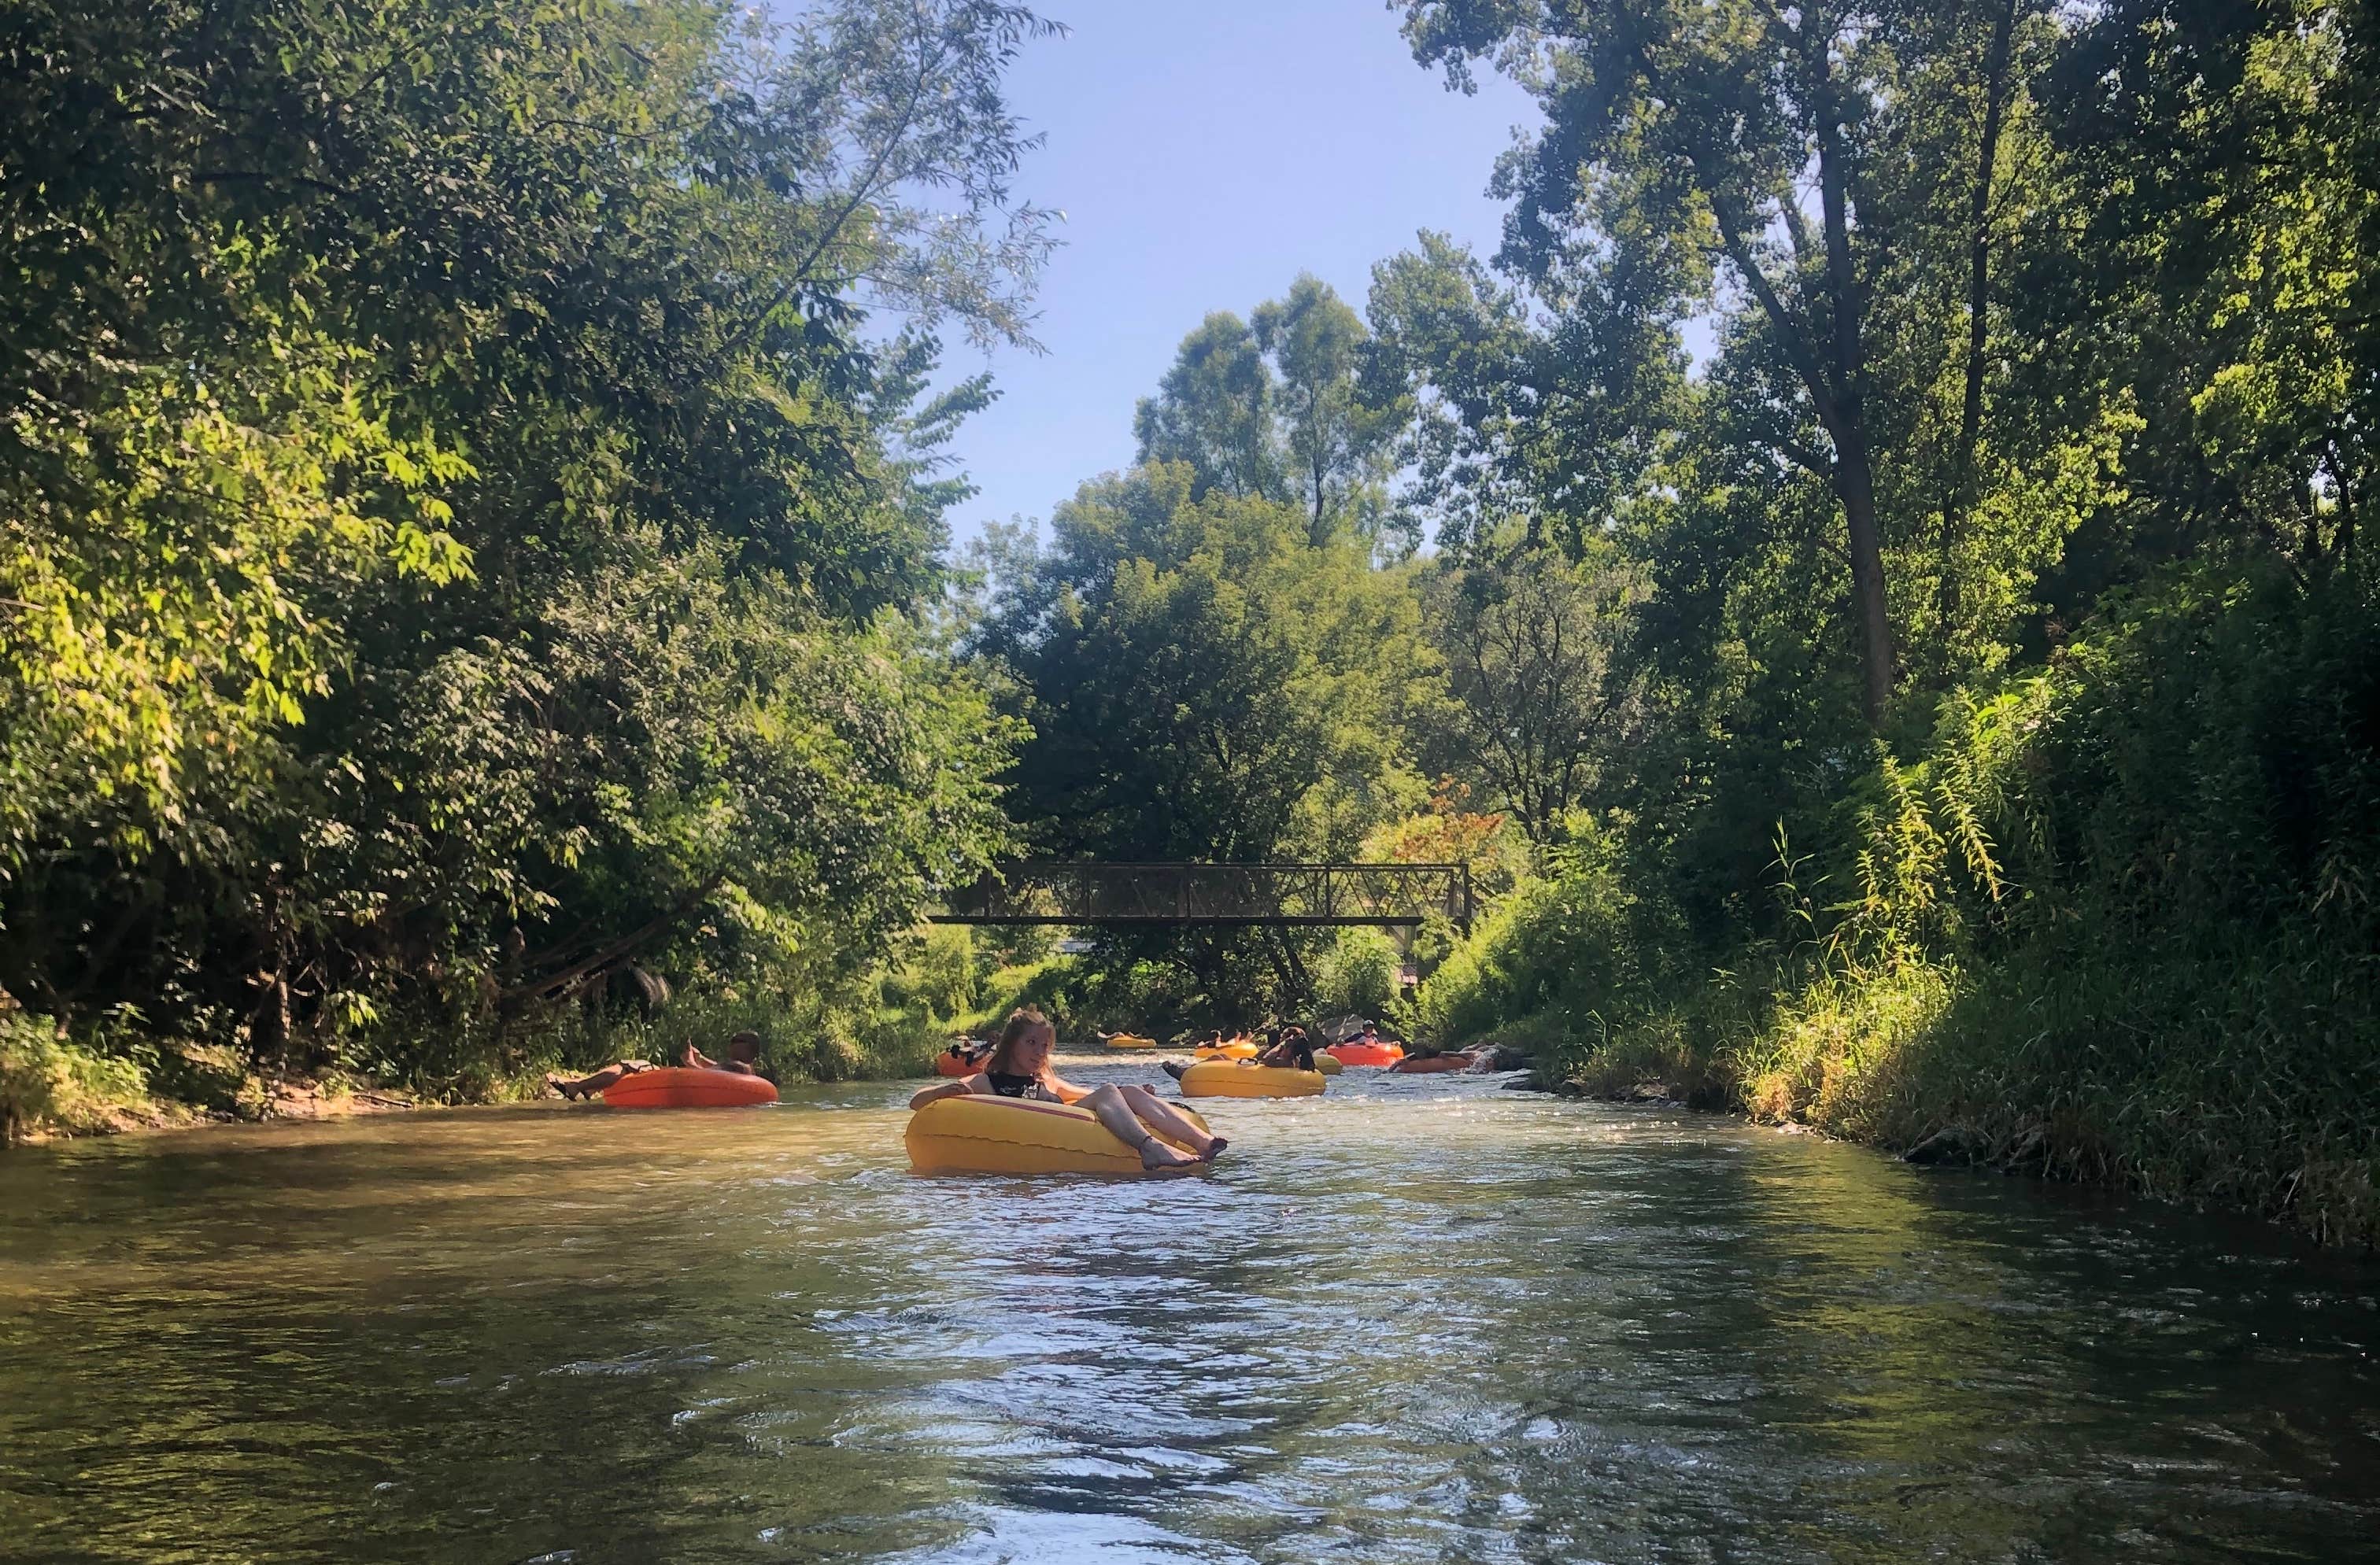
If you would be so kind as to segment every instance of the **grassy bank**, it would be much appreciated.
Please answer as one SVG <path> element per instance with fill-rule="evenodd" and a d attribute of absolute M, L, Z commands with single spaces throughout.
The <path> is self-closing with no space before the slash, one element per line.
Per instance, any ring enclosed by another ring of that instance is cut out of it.
<path fill-rule="evenodd" d="M 798 982 L 728 981 L 710 972 L 641 1003 L 568 1004 L 517 1016 L 460 1014 L 382 1020 L 363 1028 L 310 1033 L 279 1052 L 154 1036 L 129 1022 L 65 1030 L 54 1018 L 0 1003 L 0 1142 L 335 1112 L 408 1104 L 457 1105 L 520 1100 L 542 1096 L 548 1071 L 581 1072 L 619 1058 L 674 1063 L 690 1043 L 715 1056 L 737 1031 L 759 1033 L 764 1060 L 783 1084 L 922 1075 L 952 1030 L 964 1026 L 978 978 L 950 974 L 947 944 L 924 937 L 875 971 L 827 987 Z M 959 957 L 976 960 L 962 941 Z"/>
<path fill-rule="evenodd" d="M 2237 1208 L 2298 1225 L 2328 1243 L 2380 1244 L 2380 1002 L 2371 960 L 2301 944 L 2247 943 L 2223 956 L 2078 940 L 1981 965 L 1912 960 L 1775 989 L 1720 974 L 1670 1003 L 1633 1011 L 1557 1008 L 1437 1037 L 1460 1043 L 1493 1038 L 1520 1045 L 1593 1096 L 1628 1097 L 1652 1089 L 1702 1107 L 1737 1110 L 1763 1122 L 1800 1124 L 1927 1161 L 1973 1162 L 2054 1178 L 2116 1184 L 2159 1199 Z"/>
<path fill-rule="evenodd" d="M 1780 831 L 1759 903 L 1720 940 L 1701 939 L 1691 889 L 1643 831 L 1580 825 L 1544 875 L 1506 900 L 1425 984 L 1412 1023 L 1432 1039 L 1518 1041 L 1592 1092 L 1627 1092 L 1658 1082 L 1675 1096 L 1934 1159 L 1981 1162 L 2271 1216 L 2338 1244 L 2380 1243 L 2380 933 L 2371 894 L 2380 880 L 2380 634 L 2362 591 L 2200 593 L 2184 581 L 2062 656 L 2048 673 L 1949 699 L 1914 742 L 1882 747 L 1851 783 Z"/>

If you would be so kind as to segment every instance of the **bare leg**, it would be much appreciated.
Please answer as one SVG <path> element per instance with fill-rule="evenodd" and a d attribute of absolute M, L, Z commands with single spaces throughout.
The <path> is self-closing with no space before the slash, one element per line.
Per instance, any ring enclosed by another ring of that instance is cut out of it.
<path fill-rule="evenodd" d="M 1196 1122 L 1147 1088 L 1135 1085 L 1121 1086 L 1116 1089 L 1141 1122 L 1166 1137 L 1187 1145 L 1196 1151 L 1201 1160 L 1209 1160 L 1228 1145 L 1226 1139 L 1200 1131 Z"/>
<path fill-rule="evenodd" d="M 626 1076 L 653 1067 L 643 1061 L 616 1062 L 581 1077 L 570 1078 L 550 1072 L 545 1083 L 567 1098 L 578 1098 L 595 1095 Z"/>
<path fill-rule="evenodd" d="M 1089 1110 L 1100 1122 L 1126 1145 L 1137 1146 L 1145 1170 L 1191 1167 L 1202 1160 L 1184 1153 L 1157 1138 L 1136 1115 L 1134 1107 L 1114 1086 L 1102 1086 L 1079 1101 L 1079 1106 Z"/>

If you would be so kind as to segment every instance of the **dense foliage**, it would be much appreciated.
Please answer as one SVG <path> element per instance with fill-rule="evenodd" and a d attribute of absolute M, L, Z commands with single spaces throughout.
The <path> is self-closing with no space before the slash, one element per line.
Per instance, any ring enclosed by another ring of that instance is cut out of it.
<path fill-rule="evenodd" d="M 974 643 L 1016 676 L 1018 713 L 1033 731 L 1010 778 L 1009 800 L 1044 854 L 1131 861 L 1205 859 L 1248 862 L 1354 857 L 1372 827 L 1419 804 L 1427 788 L 1398 751 L 1417 706 L 1434 698 L 1433 667 L 1405 570 L 1375 570 L 1361 539 L 1333 534 L 1316 543 L 1305 508 L 1207 483 L 1190 462 L 1160 462 L 1087 485 L 1056 514 L 1047 550 L 1015 540 L 997 561 L 996 593 Z M 1281 930 L 1240 937 L 1210 932 L 1120 944 L 1118 953 L 1146 959 L 1172 951 L 1196 977 L 1205 1005 L 1226 1022 L 1250 1021 L 1267 998 L 1293 1002 L 1307 984 L 1300 944 Z"/>
<path fill-rule="evenodd" d="M 1417 55 L 1456 78 L 1489 58 L 1536 91 L 1548 124 L 1499 174 L 1515 203 L 1498 276 L 1438 245 L 1383 272 L 1438 404 L 1453 410 L 1467 544 L 1529 551 L 1609 538 L 1647 574 L 1622 667 L 1646 705 L 1641 742 L 1589 790 L 1530 885 L 1425 985 L 1413 1020 L 1436 1034 L 1536 1037 L 1595 1086 L 1667 1089 L 1946 1157 L 1986 1158 L 2284 1212 L 2337 1236 L 2380 1234 L 2380 987 L 2370 963 L 2380 721 L 2374 576 L 2357 540 L 2380 372 L 2367 255 L 2380 202 L 2368 6 L 2136 3 L 2088 9 L 1475 5 L 1415 0 L 1406 20 Z M 1616 419 L 1636 431 L 1624 462 L 1567 459 Z M 1478 395 L 1480 342 L 1537 401 Z M 1713 321 L 1715 354 L 1691 372 L 1677 348 L 1690 311 Z M 1546 408 L 1521 441 L 1505 433 L 1515 406 Z"/>
<path fill-rule="evenodd" d="M 1398 1018 L 1438 1042 L 1501 1037 L 1602 1088 L 1667 1091 L 1949 1156 L 1996 1158 L 2289 1212 L 2337 1233 L 2380 1232 L 2380 978 L 2372 968 L 2380 673 L 2372 575 L 2357 544 L 2380 372 L 2368 254 L 2380 200 L 2369 8 L 2148 0 L 2082 10 L 2001 0 L 1908 6 L 1413 0 L 1401 8 L 1416 57 L 1462 86 L 1492 67 L 1534 93 L 1544 121 L 1495 171 L 1511 208 L 1501 251 L 1483 259 L 1434 234 L 1378 266 L 1362 321 L 1309 278 L 1249 317 L 1209 315 L 1138 413 L 1141 467 L 1085 487 L 1041 552 L 1002 540 L 974 648 L 1015 682 L 1006 698 L 1036 732 L 1006 782 L 1019 824 L 1050 852 L 1244 859 L 1332 848 L 1519 866 L 1476 930 L 1422 929 L 1404 950 L 1431 971 Z M 1087 1021 L 1121 1002 L 1203 1020 L 1382 1000 L 1379 954 L 1361 940 L 1117 942 L 1039 989 Z M 1286 351 L 1293 319 L 1328 321 L 1329 354 Z"/>
<path fill-rule="evenodd" d="M 395 0 L 366 9 L 149 0 L 102 13 L 35 0 L 0 18 L 0 188 L 10 281 L 0 319 L 0 1110 L 63 1115 L 121 1089 L 164 1038 L 262 1063 L 352 1063 L 465 1094 L 563 1044 L 758 1023 L 836 1070 L 893 1036 L 1038 999 L 1069 1028 L 1225 1026 L 1293 1012 L 1382 1011 L 1435 1041 L 1506 1038 L 1591 1086 L 1670 1092 L 1941 1156 L 1993 1159 L 2285 1213 L 2338 1236 L 2380 1234 L 2380 608 L 2362 538 L 2380 384 L 2380 15 L 2361 0 L 1859 3 L 1780 8 L 1745 0 L 1403 0 L 1413 53 L 1456 86 L 1501 69 L 1543 110 L 1492 176 L 1511 212 L 1493 257 L 1430 234 L 1378 266 L 1361 310 L 1317 279 L 1196 325 L 1135 413 L 1136 461 L 947 572 L 941 516 L 965 492 L 938 452 L 989 384 L 933 385 L 939 330 L 1021 341 L 1045 222 L 1009 185 L 1028 143 L 1001 101 L 1000 70 L 1043 23 L 983 0 L 838 0 L 775 36 L 715 5 Z M 1475 929 L 1111 936 L 1070 957 L 1034 936 L 912 932 L 923 899 L 1013 848 L 1114 859 L 1461 858 L 1493 904 Z"/>
<path fill-rule="evenodd" d="M 935 449 L 990 391 L 978 380 L 929 397 L 938 321 L 989 339 L 1022 339 L 1045 221 L 1008 183 L 1029 142 L 1001 103 L 1001 68 L 1045 23 L 1003 5 L 847 0 L 770 35 L 724 5 L 399 0 L 364 7 L 161 0 L 103 7 L 33 2 L 0 18 L 0 196 L 8 286 L 0 292 L 0 992 L 103 1050 L 136 1035 L 236 1050 L 260 1064 L 379 1066 L 437 1090 L 479 1091 L 615 977 L 772 993 L 802 1014 L 880 961 L 931 887 L 983 864 L 1005 831 L 980 771 L 1010 734 L 938 641 L 941 511 L 961 496 Z M 870 329 L 884 305 L 907 323 L 890 337 Z"/>

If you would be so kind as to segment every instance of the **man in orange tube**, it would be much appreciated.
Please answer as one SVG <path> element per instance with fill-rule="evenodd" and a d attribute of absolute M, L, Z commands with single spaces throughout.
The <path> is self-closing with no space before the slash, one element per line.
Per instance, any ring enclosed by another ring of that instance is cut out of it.
<path fill-rule="evenodd" d="M 734 1035 L 729 1041 L 726 1061 L 716 1062 L 702 1054 L 690 1043 L 684 1049 L 683 1062 L 686 1068 L 720 1070 L 736 1074 L 760 1076 L 774 1083 L 774 1077 L 759 1062 L 759 1035 L 750 1031 L 742 1031 Z"/>
<path fill-rule="evenodd" d="M 691 1041 L 686 1045 L 681 1058 L 685 1068 L 718 1070 L 735 1074 L 760 1076 L 774 1083 L 774 1076 L 759 1063 L 759 1035 L 744 1030 L 730 1037 L 725 1061 L 714 1061 L 700 1052 Z M 625 1060 L 613 1062 L 575 1079 L 548 1072 L 544 1085 L 567 1099 L 592 1098 L 627 1076 L 656 1068 L 650 1062 Z"/>

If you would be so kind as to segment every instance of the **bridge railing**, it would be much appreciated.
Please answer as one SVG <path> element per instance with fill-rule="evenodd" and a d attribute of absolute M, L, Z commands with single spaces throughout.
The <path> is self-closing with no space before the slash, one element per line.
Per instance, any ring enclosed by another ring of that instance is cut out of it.
<path fill-rule="evenodd" d="M 929 916 L 941 923 L 1104 926 L 1403 926 L 1441 915 L 1467 929 L 1475 908 L 1468 864 L 1302 863 L 1235 864 L 1031 861 L 1010 865 L 950 897 L 946 908 Z"/>

